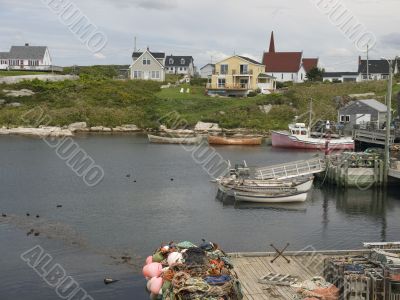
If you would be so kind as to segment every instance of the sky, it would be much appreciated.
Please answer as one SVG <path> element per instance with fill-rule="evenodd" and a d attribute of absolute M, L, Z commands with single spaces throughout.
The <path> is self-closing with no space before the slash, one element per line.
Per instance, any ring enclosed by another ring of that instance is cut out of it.
<path fill-rule="evenodd" d="M 274 31 L 276 51 L 303 51 L 304 57 L 319 57 L 321 66 L 328 71 L 357 71 L 358 55 L 366 57 L 365 46 L 362 50 L 335 22 L 334 16 L 333 3 L 345 9 L 345 16 L 351 17 L 361 28 L 376 40 L 369 54 L 371 59 L 400 55 L 400 20 L 399 16 L 400 0 L 204 0 L 29 0 L 0 0 L 0 51 L 8 51 L 11 45 L 33 45 L 48 46 L 55 65 L 63 66 L 105 64 L 130 64 L 135 38 L 138 50 L 149 47 L 151 51 L 160 51 L 168 54 L 193 56 L 197 67 L 213 61 L 217 61 L 233 54 L 244 55 L 260 61 L 263 53 L 268 49 L 271 31 Z M 70 8 L 72 23 L 75 17 L 87 17 L 94 31 L 107 42 L 100 52 L 88 46 L 86 42 L 78 36 L 60 16 L 63 12 L 66 17 Z"/>

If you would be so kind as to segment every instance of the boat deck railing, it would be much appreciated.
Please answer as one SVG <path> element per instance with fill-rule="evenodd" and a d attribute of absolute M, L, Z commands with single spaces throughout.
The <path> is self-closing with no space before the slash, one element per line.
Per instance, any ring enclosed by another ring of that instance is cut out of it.
<path fill-rule="evenodd" d="M 326 169 L 326 163 L 324 159 L 318 158 L 313 158 L 315 159 L 304 160 L 292 162 L 276 165 L 265 167 L 255 169 L 255 175 L 256 179 L 284 179 L 310 175 L 322 172 Z"/>

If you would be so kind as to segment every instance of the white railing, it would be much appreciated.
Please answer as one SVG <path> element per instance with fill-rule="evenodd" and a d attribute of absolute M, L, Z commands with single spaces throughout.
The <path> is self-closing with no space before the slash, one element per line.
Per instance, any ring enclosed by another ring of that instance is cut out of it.
<path fill-rule="evenodd" d="M 325 170 L 326 164 L 324 159 L 317 158 L 308 160 L 298 161 L 287 163 L 266 167 L 256 169 L 255 172 L 256 179 L 280 179 L 291 178 L 300 176 L 311 175 L 317 173 L 323 172 Z"/>

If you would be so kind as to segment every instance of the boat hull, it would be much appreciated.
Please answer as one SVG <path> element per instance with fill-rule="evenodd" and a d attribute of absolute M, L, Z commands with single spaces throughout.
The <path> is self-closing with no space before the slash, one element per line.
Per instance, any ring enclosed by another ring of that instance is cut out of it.
<path fill-rule="evenodd" d="M 288 184 L 283 181 L 278 181 L 256 180 L 251 180 L 243 185 L 231 184 L 225 184 L 221 182 L 218 182 L 218 187 L 219 191 L 229 196 L 234 196 L 234 192 L 250 192 L 261 193 L 284 192 L 291 192 L 289 191 L 300 193 L 308 192 L 312 188 L 314 179 L 313 177 L 308 180 L 294 184 Z"/>
<path fill-rule="evenodd" d="M 262 194 L 246 192 L 234 192 L 235 201 L 251 202 L 262 203 L 284 203 L 305 202 L 307 199 L 307 192 L 303 193 L 291 194 L 289 193 L 285 195 L 285 194 L 278 195 L 276 196 L 272 194 L 271 195 L 267 194 Z"/>
<path fill-rule="evenodd" d="M 262 137 L 257 137 L 237 138 L 231 138 L 216 136 L 208 136 L 208 140 L 209 144 L 220 145 L 261 145 L 262 141 Z"/>
<path fill-rule="evenodd" d="M 151 135 L 149 133 L 148 138 L 150 143 L 167 144 L 198 144 L 201 142 L 202 138 L 201 136 L 191 137 L 166 137 Z"/>
<path fill-rule="evenodd" d="M 329 142 L 328 147 L 329 150 L 354 150 L 354 140 L 340 139 L 335 140 L 333 139 L 330 140 L 322 138 L 309 138 L 299 139 L 298 137 L 291 135 L 287 132 L 272 131 L 271 135 L 272 141 L 272 146 L 275 147 L 287 148 L 306 149 L 318 150 L 322 151 L 326 150 L 326 142 Z"/>

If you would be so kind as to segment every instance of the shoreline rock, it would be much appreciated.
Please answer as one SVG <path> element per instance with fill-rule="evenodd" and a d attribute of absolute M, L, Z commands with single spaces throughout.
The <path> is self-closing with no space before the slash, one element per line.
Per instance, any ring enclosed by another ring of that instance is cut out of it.
<path fill-rule="evenodd" d="M 221 132 L 222 130 L 219 126 L 219 124 L 215 123 L 208 123 L 199 121 L 195 126 L 194 131 L 201 132 Z"/>
<path fill-rule="evenodd" d="M 23 127 L 11 128 L 1 128 L 0 131 L 0 135 L 20 135 L 26 136 L 49 137 L 68 137 L 73 136 L 73 134 L 70 130 L 59 127 L 43 126 L 44 127 L 34 128 Z"/>
<path fill-rule="evenodd" d="M 89 131 L 89 129 L 86 122 L 77 122 L 69 125 L 67 127 L 70 131 L 75 133 L 76 132 L 84 132 Z"/>
<path fill-rule="evenodd" d="M 126 124 L 124 125 L 118 126 L 112 129 L 113 132 L 139 132 L 144 131 L 135 125 L 133 124 Z"/>

